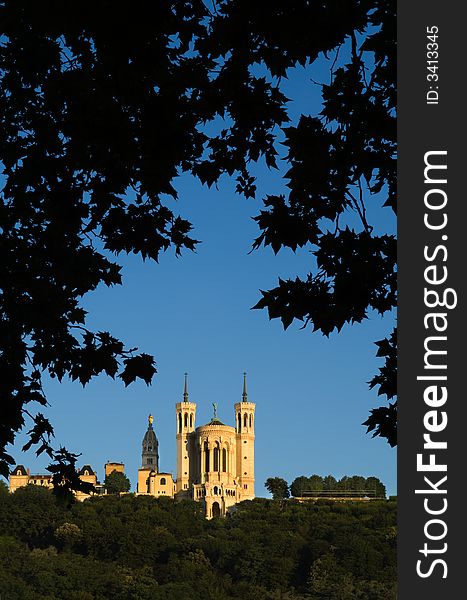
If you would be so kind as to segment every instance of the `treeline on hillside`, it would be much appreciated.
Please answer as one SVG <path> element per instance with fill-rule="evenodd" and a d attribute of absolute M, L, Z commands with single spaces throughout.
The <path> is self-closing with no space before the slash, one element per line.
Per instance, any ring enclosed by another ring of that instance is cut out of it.
<path fill-rule="evenodd" d="M 370 477 L 366 478 L 358 475 L 350 476 L 344 476 L 338 480 L 331 475 L 323 477 L 315 474 L 308 477 L 303 475 L 296 478 L 292 483 L 290 487 L 291 496 L 298 497 L 314 492 L 328 491 L 345 492 L 366 492 L 370 496 L 374 496 L 380 498 L 385 498 L 386 494 L 386 490 L 384 485 L 377 477 Z"/>
<path fill-rule="evenodd" d="M 338 480 L 331 475 L 324 477 L 315 474 L 309 477 L 305 476 L 300 476 L 295 479 L 290 486 L 285 479 L 278 477 L 271 477 L 266 480 L 265 486 L 275 500 L 285 500 L 291 496 L 298 497 L 316 496 L 319 497 L 355 497 L 386 498 L 386 490 L 384 484 L 376 477 L 364 477 L 355 475 L 351 477 L 345 476 Z"/>
<path fill-rule="evenodd" d="M 229 518 L 208 521 L 203 517 L 201 504 L 190 501 L 174 502 L 169 499 L 130 495 L 95 497 L 67 508 L 59 504 L 48 490 L 29 485 L 10 494 L 0 487 L 0 588 L 3 600 L 87 600 L 111 598 L 117 600 L 218 600 L 231 599 L 254 600 L 394 600 L 396 596 L 396 504 L 392 501 L 334 503 L 328 500 L 302 504 L 292 500 L 286 503 L 258 499 L 241 503 Z"/>

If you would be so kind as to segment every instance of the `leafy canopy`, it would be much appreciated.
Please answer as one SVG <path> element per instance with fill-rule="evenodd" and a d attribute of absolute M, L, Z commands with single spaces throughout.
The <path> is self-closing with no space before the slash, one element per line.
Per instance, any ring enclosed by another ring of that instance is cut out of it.
<path fill-rule="evenodd" d="M 147 496 L 104 496 L 77 503 L 68 509 L 56 503 L 48 489 L 23 490 L 0 498 L 0 579 L 3 597 L 25 600 L 40 598 L 92 599 L 97 598 L 157 600 L 232 600 L 236 598 L 307 600 L 326 597 L 332 600 L 394 600 L 397 570 L 396 537 L 396 502 L 336 503 L 324 501 L 318 503 L 278 502 L 261 498 L 239 504 L 229 519 L 206 520 L 202 515 L 201 504 L 191 501 L 174 502 L 168 498 L 154 498 Z"/>
<path fill-rule="evenodd" d="M 94 598 L 157 600 L 230 600 L 243 598 L 259 600 L 327 598 L 353 600 L 394 600 L 397 570 L 396 535 L 396 503 L 387 501 L 334 503 L 325 500 L 318 503 L 278 502 L 262 499 L 240 503 L 230 518 L 209 520 L 203 517 L 200 503 L 162 498 L 107 495 L 77 503 L 68 509 L 56 503 L 49 490 L 24 488 L 0 498 L 0 579 L 3 597 L 25 600 L 43 598 L 89 599 Z"/>
<path fill-rule="evenodd" d="M 321 492 L 335 492 L 338 494 L 342 492 L 351 492 L 366 493 L 377 498 L 386 498 L 386 490 L 385 486 L 378 478 L 371 476 L 367 478 L 358 475 L 350 476 L 343 476 L 339 481 L 331 475 L 324 477 L 315 474 L 308 477 L 303 475 L 295 478 L 290 487 L 290 492 L 293 497 L 299 497 L 305 495 L 313 495 L 313 493 L 319 494 Z"/>
<path fill-rule="evenodd" d="M 290 495 L 289 487 L 287 481 L 282 478 L 278 477 L 268 478 L 265 483 L 266 489 L 271 493 L 274 500 L 282 500 L 287 499 Z"/>
<path fill-rule="evenodd" d="M 123 473 L 117 471 L 113 471 L 105 477 L 104 484 L 105 488 L 109 494 L 116 494 L 124 492 L 129 492 L 131 486 L 129 478 Z"/>
<path fill-rule="evenodd" d="M 395 307 L 395 236 L 377 233 L 367 217 L 366 202 L 379 202 L 390 211 L 395 208 L 395 30 L 394 3 L 381 0 L 310 2 L 223 0 L 209 4 L 200 0 L 168 1 L 133 0 L 116 5 L 105 0 L 82 0 L 74 6 L 55 0 L 2 0 L 0 6 L 3 35 L 0 46 L 0 157 L 4 180 L 0 206 L 0 390 L 2 401 L 0 428 L 0 473 L 6 476 L 14 460 L 5 450 L 28 420 L 30 440 L 25 446 L 50 455 L 65 492 L 75 454 L 52 448 L 53 427 L 37 406 L 47 406 L 41 377 L 71 378 L 84 385 L 101 373 L 121 379 L 126 386 L 139 378 L 149 384 L 156 371 L 154 358 L 116 339 L 110 332 L 89 329 L 81 300 L 100 285 L 121 285 L 121 269 L 114 256 L 130 252 L 155 261 L 168 249 L 178 254 L 197 247 L 190 222 L 174 212 L 170 201 L 178 196 L 173 181 L 180 173 L 190 173 L 210 187 L 225 174 L 236 179 L 238 193 L 254 198 L 257 191 L 251 166 L 260 159 L 273 169 L 278 157 L 277 140 L 285 140 L 288 195 L 267 196 L 256 220 L 261 232 L 253 246 L 269 245 L 275 250 L 310 245 L 318 267 L 304 280 L 280 281 L 277 288 L 264 292 L 256 308 L 267 308 L 270 318 L 280 317 L 286 328 L 295 318 L 326 335 L 348 323 L 361 322 L 372 310 L 383 314 Z M 333 57 L 330 83 L 322 86 L 323 110 L 319 116 L 303 115 L 295 126 L 290 126 L 281 81 L 294 66 L 309 64 L 329 52 Z M 395 392 L 392 358 L 396 337 L 380 342 L 378 353 L 387 363 L 371 384 L 391 400 Z M 393 405 L 376 410 L 367 422 L 369 429 L 395 443 L 395 410 Z M 356 225 L 342 224 L 354 214 Z M 268 75 L 257 75 L 259 65 Z"/>

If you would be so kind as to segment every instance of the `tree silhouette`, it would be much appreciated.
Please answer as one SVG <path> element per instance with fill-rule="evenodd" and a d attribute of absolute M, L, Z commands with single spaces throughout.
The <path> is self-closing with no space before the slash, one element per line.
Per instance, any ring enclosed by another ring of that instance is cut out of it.
<path fill-rule="evenodd" d="M 113 471 L 105 477 L 104 485 L 106 490 L 110 494 L 115 494 L 123 492 L 129 492 L 131 486 L 129 478 L 123 473 L 117 471 Z"/>
<path fill-rule="evenodd" d="M 394 4 L 376 0 L 313 2 L 222 0 L 209 6 L 200 0 L 150 2 L 143 0 L 114 4 L 106 0 L 81 0 L 77 6 L 52 0 L 3 0 L 0 5 L 3 34 L 0 50 L 0 156 L 4 179 L 0 207 L 0 390 L 2 401 L 0 428 L 0 473 L 6 476 L 14 459 L 5 452 L 19 431 L 30 422 L 28 447 L 48 453 L 63 481 L 75 455 L 52 448 L 53 427 L 35 407 L 48 404 L 42 388 L 42 374 L 86 383 L 102 373 L 121 379 L 126 386 L 139 377 L 149 384 L 157 369 L 153 357 L 128 347 L 106 331 L 91 331 L 81 299 L 100 285 L 121 285 L 120 265 L 111 256 L 131 252 L 156 261 L 161 253 L 171 249 L 177 254 L 196 247 L 189 222 L 168 208 L 164 199 L 178 196 L 172 180 L 180 173 L 191 173 L 209 187 L 224 174 L 236 178 L 237 192 L 251 198 L 257 193 L 251 166 L 260 159 L 276 168 L 277 142 L 285 133 L 290 195 L 267 196 L 257 220 L 261 233 L 253 246 L 270 245 L 276 253 L 281 247 L 312 246 L 319 270 L 305 280 L 281 281 L 276 289 L 265 292 L 257 307 L 267 308 L 271 318 L 280 317 L 286 327 L 297 317 L 326 335 L 348 323 L 361 322 L 371 311 L 388 312 L 395 304 L 395 244 L 393 235 L 377 235 L 368 218 L 365 204 L 369 198 L 385 196 L 384 206 L 395 209 L 395 127 Z M 320 116 L 302 116 L 297 125 L 290 128 L 281 81 L 294 66 L 310 64 L 324 54 L 334 54 L 331 83 L 322 87 L 323 110 Z M 387 363 L 371 384 L 390 399 L 394 393 L 392 359 L 395 336 L 379 343 L 379 354 Z M 394 443 L 394 406 L 375 410 L 367 423 L 370 430 Z M 343 224 L 349 212 L 358 216 L 359 228 Z M 262 65 L 269 75 L 257 75 L 253 65 Z M 347 59 L 337 68 L 340 50 Z"/>
<path fill-rule="evenodd" d="M 376 498 L 386 498 L 386 489 L 383 483 L 377 478 L 373 476 L 367 478 L 360 476 L 344 476 L 338 481 L 331 475 L 324 477 L 315 474 L 309 477 L 303 475 L 295 478 L 290 486 L 290 492 L 293 497 L 300 497 L 306 495 L 313 495 L 314 491 L 318 496 L 321 491 L 330 492 L 350 491 L 371 493 Z"/>
<path fill-rule="evenodd" d="M 287 481 L 282 478 L 278 477 L 268 478 L 265 483 L 266 489 L 271 493 L 274 500 L 282 500 L 287 499 L 290 495 L 289 487 Z"/>
<path fill-rule="evenodd" d="M 270 245 L 276 254 L 282 247 L 312 246 L 317 268 L 304 280 L 280 280 L 277 288 L 265 292 L 255 308 L 267 308 L 270 318 L 280 318 L 285 329 L 296 319 L 327 336 L 334 330 L 340 331 L 346 323 L 360 323 L 373 311 L 382 315 L 395 308 L 397 296 L 396 279 L 396 242 L 394 234 L 378 233 L 368 217 L 368 207 L 378 202 L 392 213 L 396 212 L 396 177 L 395 2 L 374 2 L 368 13 L 368 22 L 377 30 L 360 37 L 356 28 L 350 35 L 350 50 L 343 65 L 332 71 L 330 84 L 322 86 L 323 107 L 318 117 L 302 116 L 297 126 L 285 129 L 290 168 L 286 175 L 290 191 L 288 196 L 269 196 L 264 200 L 265 208 L 256 219 L 262 232 L 253 246 Z M 387 338 L 377 342 L 377 356 L 385 359 L 384 365 L 370 383 L 370 388 L 377 387 L 379 395 L 386 395 L 389 401 L 396 395 L 396 330 Z M 365 423 L 374 434 L 386 438 L 392 447 L 396 444 L 396 407 L 394 403 L 373 410 Z M 354 220 L 349 227 L 349 213 Z"/>

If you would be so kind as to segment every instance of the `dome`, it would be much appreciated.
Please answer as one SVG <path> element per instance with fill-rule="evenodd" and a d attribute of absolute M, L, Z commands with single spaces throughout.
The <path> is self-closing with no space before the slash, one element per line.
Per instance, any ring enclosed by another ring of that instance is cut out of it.
<path fill-rule="evenodd" d="M 227 427 L 229 427 L 228 426 L 218 419 L 217 414 L 218 405 L 216 401 L 212 403 L 214 411 L 214 412 L 213 416 L 210 421 L 203 426 L 202 427 L 218 426 Z"/>
<path fill-rule="evenodd" d="M 158 446 L 158 441 L 155 433 L 151 424 L 150 424 L 144 436 L 142 444 L 144 452 L 152 452 L 156 450 Z"/>
<path fill-rule="evenodd" d="M 212 425 L 216 425 L 225 426 L 225 424 L 218 419 L 216 418 L 212 418 L 210 422 L 205 425 L 209 426 Z"/>
<path fill-rule="evenodd" d="M 157 438 L 152 426 L 149 426 L 148 429 L 145 434 L 143 440 L 143 445 L 153 445 L 153 446 L 157 444 Z"/>
<path fill-rule="evenodd" d="M 196 431 L 198 436 L 203 436 L 220 433 L 225 434 L 230 434 L 235 433 L 235 428 L 228 425 L 220 421 L 219 419 L 213 418 L 211 421 L 197 428 Z"/>
<path fill-rule="evenodd" d="M 152 415 L 149 415 L 148 420 L 148 427 L 142 442 L 142 467 L 153 469 L 157 472 L 158 468 L 158 441 L 153 426 L 153 419 Z"/>

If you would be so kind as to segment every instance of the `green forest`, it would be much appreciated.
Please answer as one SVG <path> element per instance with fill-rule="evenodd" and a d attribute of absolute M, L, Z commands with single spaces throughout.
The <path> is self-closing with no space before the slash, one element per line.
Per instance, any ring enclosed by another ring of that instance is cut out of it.
<path fill-rule="evenodd" d="M 358 475 L 350 476 L 344 476 L 338 480 L 333 475 L 328 475 L 324 477 L 315 474 L 309 477 L 301 476 L 295 478 L 290 487 L 290 492 L 292 496 L 298 497 L 316 492 L 331 492 L 342 493 L 349 492 L 364 493 L 373 497 L 385 498 L 386 494 L 386 490 L 384 485 L 377 477 L 370 477 L 366 478 Z"/>
<path fill-rule="evenodd" d="M 300 503 L 293 499 L 278 501 L 260 498 L 240 503 L 229 518 L 208 521 L 203 517 L 201 504 L 190 501 L 174 502 L 168 498 L 136 497 L 131 494 L 98 497 L 68 506 L 60 502 L 46 489 L 28 486 L 9 494 L 5 486 L 0 486 L 0 593 L 2 600 L 31 600 L 42 599 L 91 600 L 104 598 L 146 600 L 219 600 L 240 598 L 246 600 L 395 600 L 396 593 L 396 502 L 392 500 L 374 500 L 366 502 L 337 502 L 322 500 Z"/>

